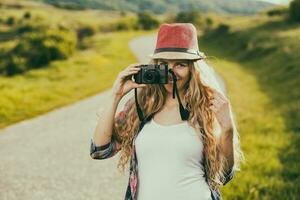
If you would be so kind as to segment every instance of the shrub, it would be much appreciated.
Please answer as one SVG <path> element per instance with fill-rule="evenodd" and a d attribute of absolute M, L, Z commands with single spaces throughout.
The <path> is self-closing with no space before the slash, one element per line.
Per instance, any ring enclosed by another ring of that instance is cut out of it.
<path fill-rule="evenodd" d="M 221 24 L 223 23 L 219 24 L 219 26 L 217 27 L 215 31 L 216 33 L 220 33 L 221 35 L 221 33 L 225 34 L 229 32 L 230 26 L 226 24 Z"/>
<path fill-rule="evenodd" d="M 16 32 L 20 34 L 23 34 L 29 32 L 39 31 L 47 29 L 47 27 L 46 26 L 41 24 L 27 23 L 22 23 L 17 26 L 16 27 Z"/>
<path fill-rule="evenodd" d="M 300 0 L 295 0 L 291 2 L 289 8 L 289 13 L 290 17 L 293 21 L 297 21 L 300 22 Z"/>
<path fill-rule="evenodd" d="M 14 24 L 15 22 L 15 18 L 12 16 L 11 16 L 7 18 L 6 23 L 6 24 L 10 26 Z"/>
<path fill-rule="evenodd" d="M 24 13 L 23 18 L 26 19 L 30 19 L 31 17 L 31 13 L 28 11 Z"/>
<path fill-rule="evenodd" d="M 21 73 L 32 68 L 38 68 L 43 66 L 54 60 L 63 59 L 67 58 L 68 56 L 72 54 L 76 47 L 76 36 L 74 32 L 68 31 L 64 31 L 56 29 L 47 29 L 49 30 L 39 32 L 27 33 L 23 35 L 19 42 L 8 54 L 8 60 L 5 65 L 5 70 L 7 75 L 12 75 L 16 73 Z"/>
<path fill-rule="evenodd" d="M 116 30 L 120 31 L 121 30 L 128 30 L 129 28 L 129 27 L 126 23 L 122 22 L 120 22 L 116 24 Z"/>
<path fill-rule="evenodd" d="M 209 17 L 208 16 L 205 20 L 205 28 L 206 30 L 210 30 L 212 27 L 214 22 L 212 21 L 214 20 Z"/>
<path fill-rule="evenodd" d="M 185 23 L 191 23 L 197 26 L 201 24 L 201 16 L 199 12 L 195 10 L 191 10 L 193 11 L 185 11 L 179 12 L 176 16 L 175 20 L 176 22 Z"/>
<path fill-rule="evenodd" d="M 77 37 L 79 41 L 83 41 L 81 40 L 85 37 L 88 37 L 94 35 L 96 31 L 95 28 L 94 28 L 91 26 L 87 26 L 83 27 L 80 27 L 77 31 Z"/>
<path fill-rule="evenodd" d="M 145 30 L 151 30 L 149 29 L 157 28 L 159 24 L 158 20 L 157 20 L 148 12 L 141 12 L 139 13 L 138 14 L 138 26 Z"/>
<path fill-rule="evenodd" d="M 269 16 L 273 16 L 284 15 L 288 13 L 288 9 L 285 7 L 278 7 L 280 8 L 275 8 L 267 11 L 267 15 Z"/>
<path fill-rule="evenodd" d="M 116 26 L 115 26 L 117 31 L 120 30 L 134 30 L 138 28 L 137 25 L 138 21 L 137 23 L 137 19 L 136 17 L 128 16 L 126 17 L 122 17 L 124 18 L 120 19 L 116 22 Z"/>
<path fill-rule="evenodd" d="M 5 75 L 10 76 L 17 74 L 18 74 L 22 73 L 26 71 L 26 58 L 17 56 L 10 54 L 7 58 L 7 59 L 4 71 Z"/>

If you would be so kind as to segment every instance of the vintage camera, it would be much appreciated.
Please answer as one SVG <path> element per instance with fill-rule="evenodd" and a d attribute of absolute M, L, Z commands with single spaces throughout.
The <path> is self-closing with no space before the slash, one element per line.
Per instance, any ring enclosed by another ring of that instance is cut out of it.
<path fill-rule="evenodd" d="M 145 65 L 141 65 L 141 70 L 136 74 L 134 74 L 134 81 L 139 84 L 167 84 L 168 82 L 168 65 L 166 64 L 147 64 Z"/>

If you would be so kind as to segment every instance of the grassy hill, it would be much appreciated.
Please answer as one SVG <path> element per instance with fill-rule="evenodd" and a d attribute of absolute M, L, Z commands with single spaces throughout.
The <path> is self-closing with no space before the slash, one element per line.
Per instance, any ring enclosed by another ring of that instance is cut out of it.
<path fill-rule="evenodd" d="M 211 62 L 225 79 L 237 118 L 243 147 L 247 163 L 243 166 L 243 170 L 224 190 L 224 199 L 269 200 L 267 199 L 296 200 L 300 195 L 300 175 L 299 171 L 300 167 L 300 122 L 300 92 L 299 88 L 300 82 L 300 25 L 286 21 L 284 16 L 271 17 L 263 16 L 218 19 L 221 25 L 216 27 L 213 31 L 209 31 L 199 38 L 200 49 L 215 57 Z"/>
<path fill-rule="evenodd" d="M 30 70 L 25 73 L 9 77 L 0 75 L 0 129 L 13 123 L 36 116 L 54 109 L 71 103 L 104 90 L 110 87 L 119 71 L 130 63 L 135 62 L 135 58 L 128 47 L 128 41 L 132 38 L 145 33 L 142 31 L 128 31 L 112 32 L 108 29 L 102 27 L 111 28 L 120 22 L 127 21 L 131 22 L 136 20 L 129 15 L 124 18 L 120 19 L 121 16 L 119 12 L 107 12 L 91 10 L 81 11 L 74 11 L 59 9 L 42 3 L 23 1 L 1 1 L 0 32 L 0 65 L 7 60 L 6 53 L 15 47 L 19 42 L 24 40 L 23 33 L 18 31 L 20 26 L 26 21 L 26 24 L 34 27 L 38 24 L 42 25 L 40 28 L 52 31 L 62 26 L 75 33 L 83 27 L 92 27 L 94 33 L 88 37 L 86 37 L 79 43 L 85 48 L 76 48 L 73 53 L 66 58 L 59 60 L 55 60 L 40 68 Z M 28 34 L 40 34 L 39 30 L 31 29 L 27 29 Z M 57 43 L 51 40 L 47 40 L 46 44 L 52 45 Z M 26 13 L 30 13 L 30 18 L 23 19 Z M 34 51 L 34 48 L 28 51 L 30 52 Z M 122 51 L 122 55 L 118 54 Z"/>
<path fill-rule="evenodd" d="M 138 12 L 142 11 L 149 10 L 157 14 L 162 14 L 167 12 L 171 12 L 186 11 L 193 9 L 198 10 L 202 12 L 216 12 L 220 14 L 252 14 L 263 9 L 273 6 L 273 4 L 269 3 L 251 0 L 228 0 L 224 1 L 220 0 L 188 0 L 184 1 L 176 0 L 135 0 L 126 0 L 128 1 L 114 0 L 109 1 L 101 0 L 76 0 L 72 1 L 64 0 L 39 0 L 59 7 L 71 9 L 81 9 L 88 8 L 92 9 L 111 10 L 118 10 L 134 12 Z"/>

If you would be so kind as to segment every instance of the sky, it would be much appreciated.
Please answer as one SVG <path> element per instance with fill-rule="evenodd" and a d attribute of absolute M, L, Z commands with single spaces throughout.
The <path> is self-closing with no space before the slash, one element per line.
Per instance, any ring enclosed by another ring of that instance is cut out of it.
<path fill-rule="evenodd" d="M 264 1 L 273 3 L 278 4 L 286 4 L 284 5 L 290 4 L 288 3 L 292 0 L 261 0 L 259 1 Z"/>

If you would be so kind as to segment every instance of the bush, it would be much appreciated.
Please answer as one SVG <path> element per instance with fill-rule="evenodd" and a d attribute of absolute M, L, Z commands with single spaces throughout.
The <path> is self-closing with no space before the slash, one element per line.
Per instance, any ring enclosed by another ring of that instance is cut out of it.
<path fill-rule="evenodd" d="M 210 30 L 212 27 L 214 22 L 212 18 L 208 17 L 205 19 L 205 28 L 206 30 Z"/>
<path fill-rule="evenodd" d="M 300 22 L 300 0 L 295 0 L 290 3 L 289 11 L 290 17 L 293 21 L 297 21 Z"/>
<path fill-rule="evenodd" d="M 229 32 L 230 26 L 226 24 L 221 24 L 223 23 L 219 24 L 220 25 L 216 28 L 215 32 L 219 34 L 225 34 Z"/>
<path fill-rule="evenodd" d="M 13 75 L 22 73 L 26 71 L 26 58 L 17 56 L 10 54 L 7 59 L 7 60 L 4 72 L 7 76 L 11 76 Z"/>
<path fill-rule="evenodd" d="M 125 17 L 117 21 L 115 25 L 117 31 L 122 30 L 134 30 L 138 29 L 137 25 L 138 21 L 137 23 L 137 19 L 136 17 L 128 16 L 129 17 Z"/>
<path fill-rule="evenodd" d="M 127 16 L 125 17 L 124 17 L 115 21 L 107 23 L 104 23 L 99 26 L 99 30 L 102 32 L 111 32 L 115 31 L 130 30 L 135 30 L 139 29 L 137 20 L 136 16 Z"/>
<path fill-rule="evenodd" d="M 31 13 L 28 11 L 24 13 L 23 18 L 26 19 L 30 19 L 31 17 Z"/>
<path fill-rule="evenodd" d="M 12 16 L 11 16 L 7 18 L 6 23 L 6 24 L 10 26 L 13 25 L 14 25 L 15 21 L 15 18 Z"/>
<path fill-rule="evenodd" d="M 79 41 L 83 41 L 81 40 L 85 37 L 88 37 L 94 35 L 96 31 L 95 28 L 94 28 L 91 26 L 87 26 L 83 27 L 80 27 L 77 31 L 77 37 Z"/>
<path fill-rule="evenodd" d="M 267 11 L 267 15 L 270 16 L 279 16 L 277 15 L 281 16 L 279 15 L 284 15 L 288 13 L 288 9 L 285 7 L 280 8 L 282 7 L 278 8 L 275 8 Z"/>
<path fill-rule="evenodd" d="M 157 28 L 159 24 L 158 20 L 157 20 L 148 12 L 140 12 L 142 13 L 138 13 L 138 26 L 142 28 L 144 30 L 149 30 L 155 28 Z"/>
<path fill-rule="evenodd" d="M 120 31 L 121 30 L 128 30 L 129 28 L 129 27 L 126 23 L 122 22 L 120 22 L 116 24 L 116 30 Z"/>
<path fill-rule="evenodd" d="M 24 22 L 20 23 L 16 26 L 16 32 L 20 34 L 23 34 L 28 32 L 32 32 L 37 31 L 35 32 L 46 30 L 48 27 L 46 25 L 37 23 L 35 22 L 26 21 L 24 24 Z"/>
<path fill-rule="evenodd" d="M 7 75 L 12 75 L 17 73 L 21 73 L 27 70 L 34 68 L 38 68 L 43 66 L 54 60 L 63 59 L 67 58 L 68 56 L 72 54 L 76 47 L 76 36 L 74 32 L 68 31 L 64 31 L 56 29 L 48 29 L 48 30 L 40 32 L 27 33 L 23 35 L 19 42 L 7 55 L 8 59 L 5 65 L 5 71 Z"/>
<path fill-rule="evenodd" d="M 176 22 L 185 23 L 191 23 L 197 26 L 200 25 L 201 25 L 201 16 L 199 12 L 195 10 L 191 10 L 193 11 L 187 11 L 179 12 L 176 16 L 175 20 Z"/>

